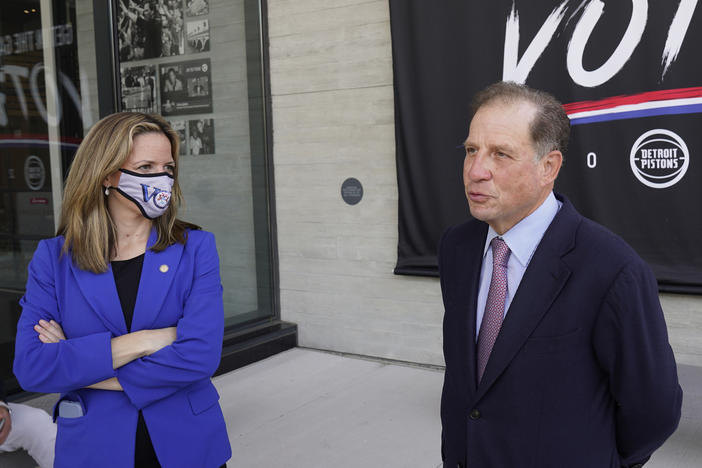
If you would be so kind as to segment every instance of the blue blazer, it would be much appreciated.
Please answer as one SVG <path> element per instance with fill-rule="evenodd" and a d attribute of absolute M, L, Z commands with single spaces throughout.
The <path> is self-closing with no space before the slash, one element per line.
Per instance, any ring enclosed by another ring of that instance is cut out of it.
<path fill-rule="evenodd" d="M 577 213 L 569 201 L 558 195 L 563 204 L 538 246 L 511 303 L 479 385 L 476 378 L 476 303 L 483 251 L 488 225 L 475 219 L 446 230 L 439 245 L 439 264 L 444 307 L 444 353 L 446 368 L 441 404 L 442 452 L 446 467 L 493 468 L 615 468 L 634 466 L 646 460 L 678 426 L 682 395 L 658 297 L 656 281 L 648 266 L 622 239 Z"/>
<path fill-rule="evenodd" d="M 40 392 L 60 392 L 62 397 L 82 403 L 84 416 L 71 419 L 54 416 L 58 425 L 55 468 L 104 467 L 123 468 L 133 466 L 135 437 L 138 411 L 142 410 L 157 457 L 163 467 L 210 468 L 219 467 L 231 457 L 231 451 L 217 392 L 210 379 L 220 362 L 223 333 L 223 306 L 218 257 L 212 233 L 189 230 L 186 244 L 175 244 L 159 253 L 146 249 L 131 331 L 177 326 L 177 338 L 174 343 L 149 356 L 135 360 L 116 370 L 112 368 L 110 338 L 128 333 L 111 269 L 101 274 L 84 271 L 73 264 L 70 255 L 61 255 L 64 238 L 58 237 L 41 241 L 30 264 L 26 293 L 20 302 L 22 311 L 17 330 L 14 372 L 23 389 Z M 61 324 L 67 339 L 58 343 L 42 344 L 33 328 L 39 319 L 54 320 Z M 83 387 L 116 376 L 125 391 L 94 390 Z M 155 229 L 148 242 L 149 247 L 157 241 Z"/>

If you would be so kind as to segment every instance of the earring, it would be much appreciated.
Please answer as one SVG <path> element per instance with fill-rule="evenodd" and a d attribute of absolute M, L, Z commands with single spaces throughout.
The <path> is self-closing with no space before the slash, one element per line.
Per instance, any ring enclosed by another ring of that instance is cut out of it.
<path fill-rule="evenodd" d="M 109 187 L 105 187 L 104 194 L 107 196 L 109 196 Z"/>

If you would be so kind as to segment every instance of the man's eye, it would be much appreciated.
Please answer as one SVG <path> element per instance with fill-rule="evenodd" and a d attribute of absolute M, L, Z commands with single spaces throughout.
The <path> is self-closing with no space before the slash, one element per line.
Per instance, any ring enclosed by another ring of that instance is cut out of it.
<path fill-rule="evenodd" d="M 476 149 L 471 147 L 467 147 L 466 150 L 466 155 L 474 155 L 477 151 Z"/>

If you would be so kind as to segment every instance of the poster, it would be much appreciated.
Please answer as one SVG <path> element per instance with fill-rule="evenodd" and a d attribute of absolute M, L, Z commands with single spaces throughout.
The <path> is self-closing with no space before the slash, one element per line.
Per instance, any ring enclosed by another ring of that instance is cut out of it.
<path fill-rule="evenodd" d="M 182 120 L 178 120 L 174 121 L 169 121 L 169 123 L 178 135 L 179 139 L 179 155 L 183 156 L 187 154 L 187 144 L 186 125 L 186 121 Z"/>
<path fill-rule="evenodd" d="M 171 63 L 160 65 L 160 80 L 161 114 L 165 116 L 176 115 L 208 113 L 212 112 L 211 79 L 210 58 Z"/>
<path fill-rule="evenodd" d="M 213 119 L 198 119 L 189 121 L 189 131 L 188 150 L 190 155 L 215 154 L 214 135 L 214 130 Z"/>
<path fill-rule="evenodd" d="M 127 111 L 150 113 L 158 113 L 157 96 L 156 67 L 153 65 L 143 65 L 145 66 L 121 67 L 121 92 L 122 110 Z"/>
<path fill-rule="evenodd" d="M 188 17 L 204 15 L 209 13 L 209 0 L 186 0 L 186 13 Z"/>
<path fill-rule="evenodd" d="M 171 0 L 165 1 L 137 0 L 119 0 L 117 11 L 117 24 L 119 55 L 121 62 L 179 55 L 184 54 L 184 25 L 182 5 L 180 1 Z"/>
<path fill-rule="evenodd" d="M 512 80 L 553 93 L 562 103 L 571 121 L 571 140 L 555 190 L 569 198 L 580 212 L 624 238 L 652 268 L 663 291 L 702 293 L 702 216 L 696 206 L 702 197 L 702 75 L 696 46 L 702 39 L 701 13 L 696 2 L 497 0 L 490 2 L 468 0 L 461 2 L 428 2 L 413 0 L 390 0 L 393 57 L 399 209 L 399 238 L 396 274 L 437 275 L 436 247 L 441 234 L 447 227 L 470 218 L 461 177 L 464 154 L 462 144 L 468 133 L 471 97 L 485 86 L 500 80 Z"/>
<path fill-rule="evenodd" d="M 210 44 L 209 21 L 206 19 L 199 19 L 197 20 L 186 22 L 186 36 L 187 52 L 192 53 L 205 52 L 210 50 Z"/>

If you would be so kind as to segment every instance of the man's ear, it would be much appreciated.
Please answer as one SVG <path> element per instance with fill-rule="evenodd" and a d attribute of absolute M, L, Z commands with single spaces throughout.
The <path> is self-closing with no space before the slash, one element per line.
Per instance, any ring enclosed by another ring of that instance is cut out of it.
<path fill-rule="evenodd" d="M 542 182 L 546 185 L 552 184 L 557 177 L 562 166 L 563 160 L 563 156 L 561 152 L 557 150 L 554 150 L 543 156 L 539 162 L 542 170 Z"/>

